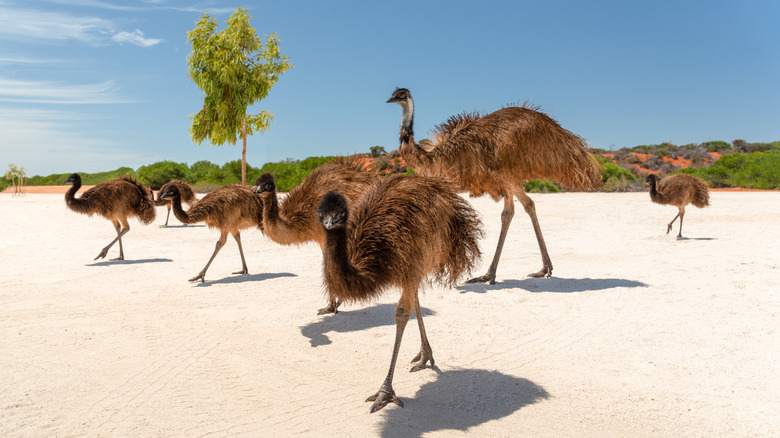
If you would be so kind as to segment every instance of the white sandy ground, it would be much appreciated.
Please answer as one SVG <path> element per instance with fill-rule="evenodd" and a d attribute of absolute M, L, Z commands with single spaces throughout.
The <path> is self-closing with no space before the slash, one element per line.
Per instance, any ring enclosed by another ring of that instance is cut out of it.
<path fill-rule="evenodd" d="M 416 322 L 409 321 L 393 386 L 406 408 L 391 405 L 372 415 L 365 398 L 377 391 L 386 373 L 393 343 L 395 290 L 370 305 L 345 305 L 337 316 L 315 315 L 325 303 L 321 286 L 321 255 L 318 245 L 280 247 L 253 229 L 241 233 L 250 275 L 230 275 L 241 267 L 236 245 L 231 238 L 212 265 L 203 284 L 188 283 L 209 258 L 219 233 L 204 226 L 183 227 L 172 216 L 170 228 L 161 228 L 166 210 L 160 206 L 155 224 L 145 227 L 134 219 L 125 240 L 125 262 L 92 261 L 115 233 L 105 218 L 81 216 L 67 209 L 61 194 L 0 195 L 0 437 L 195 437 L 278 436 L 401 437 L 486 436 L 601 437 L 605 436 L 736 437 L 780 435 L 780 193 L 713 193 L 709 209 L 690 208 L 683 229 L 686 241 L 664 233 L 677 209 L 650 203 L 648 194 L 567 193 L 533 195 L 555 269 L 553 279 L 525 278 L 542 265 L 528 217 L 518 205 L 494 286 L 465 284 L 454 289 L 430 288 L 420 297 L 437 367 L 410 374 L 408 363 L 420 347 Z M 486 198 L 469 199 L 480 212 L 487 229 L 479 275 L 487 267 L 496 243 L 501 205 Z"/>

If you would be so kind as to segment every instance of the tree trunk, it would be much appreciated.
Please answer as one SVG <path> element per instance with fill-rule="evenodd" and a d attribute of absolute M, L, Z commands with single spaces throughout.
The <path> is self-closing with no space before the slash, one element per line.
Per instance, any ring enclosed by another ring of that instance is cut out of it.
<path fill-rule="evenodd" d="M 246 146 L 247 142 L 246 133 L 246 115 L 242 120 L 242 140 L 243 144 L 242 157 L 242 184 L 246 186 Z"/>

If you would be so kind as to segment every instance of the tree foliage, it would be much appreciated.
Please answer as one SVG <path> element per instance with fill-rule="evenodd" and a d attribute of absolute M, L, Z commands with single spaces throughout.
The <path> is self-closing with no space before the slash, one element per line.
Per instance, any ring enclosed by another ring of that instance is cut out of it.
<path fill-rule="evenodd" d="M 272 120 L 272 114 L 265 110 L 250 115 L 246 113 L 249 106 L 267 97 L 270 90 L 284 72 L 293 66 L 285 55 L 281 54 L 276 34 L 269 34 L 264 45 L 250 24 L 250 16 L 245 9 L 239 8 L 227 21 L 227 27 L 219 33 L 216 19 L 206 13 L 199 19 L 194 30 L 188 32 L 188 40 L 192 46 L 192 52 L 188 58 L 189 77 L 205 94 L 203 107 L 192 119 L 191 133 L 193 140 L 199 144 L 208 139 L 213 145 L 235 144 L 238 137 L 243 138 L 244 148 L 242 154 L 242 182 L 246 182 L 245 168 L 246 156 L 246 136 L 258 132 L 266 132 Z"/>
<path fill-rule="evenodd" d="M 137 170 L 137 177 L 145 184 L 155 190 L 159 189 L 166 183 L 172 180 L 184 180 L 191 183 L 196 182 L 190 177 L 191 173 L 189 168 L 186 163 L 178 163 L 171 161 L 163 161 L 143 166 Z"/>

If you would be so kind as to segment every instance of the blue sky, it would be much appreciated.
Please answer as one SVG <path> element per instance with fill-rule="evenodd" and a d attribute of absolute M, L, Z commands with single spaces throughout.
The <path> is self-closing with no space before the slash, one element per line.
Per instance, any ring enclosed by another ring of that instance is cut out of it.
<path fill-rule="evenodd" d="M 163 160 L 191 163 L 204 159 L 219 164 L 240 158 L 240 146 L 195 145 L 189 136 L 190 116 L 201 108 L 203 95 L 187 76 L 188 32 L 207 9 L 223 27 L 226 19 L 239 5 L 248 9 L 258 35 L 276 32 L 294 67 L 283 76 L 266 99 L 249 109 L 267 109 L 276 116 L 268 132 L 248 138 L 248 162 L 255 166 L 288 158 L 367 152 L 374 145 L 397 149 L 401 107 L 384 103 L 396 87 L 409 87 L 415 99 L 417 140 L 453 114 L 465 111 L 491 112 L 509 103 L 529 101 L 596 147 L 610 149 L 665 142 L 682 144 L 742 138 L 750 142 L 780 141 L 780 1 L 694 1 L 397 1 L 393 2 L 293 1 L 232 3 L 223 1 L 143 0 L 0 0 L 0 167 L 4 172 L 10 162 L 26 168 L 28 175 L 108 171 L 125 165 L 133 168 Z"/>

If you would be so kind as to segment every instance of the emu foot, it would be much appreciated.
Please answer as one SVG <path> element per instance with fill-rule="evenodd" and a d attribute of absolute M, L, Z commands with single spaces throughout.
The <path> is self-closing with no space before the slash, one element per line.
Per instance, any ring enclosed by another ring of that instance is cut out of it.
<path fill-rule="evenodd" d="M 190 279 L 189 278 L 189 282 L 195 282 L 199 280 L 200 280 L 201 283 L 205 282 L 205 272 L 201 272 L 196 276 Z"/>
<path fill-rule="evenodd" d="M 123 255 L 120 255 L 119 257 L 111 259 L 108 260 L 110 261 L 119 261 L 124 260 L 124 259 Z"/>
<path fill-rule="evenodd" d="M 552 273 L 552 267 L 548 266 L 545 265 L 541 270 L 535 273 L 528 274 L 528 277 L 537 278 L 544 278 L 542 277 L 550 278 Z"/>
<path fill-rule="evenodd" d="M 338 308 L 341 304 L 341 302 L 335 301 L 330 301 L 329 305 L 327 307 L 319 309 L 317 314 L 319 315 L 330 314 L 330 313 L 337 314 L 338 312 Z"/>
<path fill-rule="evenodd" d="M 490 272 L 489 272 L 484 275 L 479 277 L 477 277 L 473 278 L 467 281 L 467 283 L 489 283 L 490 285 L 494 285 L 495 283 L 495 274 Z"/>
<path fill-rule="evenodd" d="M 373 413 L 381 409 L 391 402 L 403 408 L 404 406 L 400 399 L 397 398 L 394 391 L 391 386 L 387 385 L 383 385 L 378 392 L 367 399 L 366 402 L 373 401 L 373 403 L 370 409 L 370 413 Z"/>
<path fill-rule="evenodd" d="M 248 274 L 248 269 L 243 269 L 243 270 L 231 273 L 234 275 L 244 275 Z"/>
<path fill-rule="evenodd" d="M 101 259 L 106 257 L 108 250 L 108 248 L 104 248 L 93 260 L 96 260 Z"/>
<path fill-rule="evenodd" d="M 426 362 L 430 361 L 431 369 L 435 364 L 432 352 L 429 348 L 427 352 L 424 348 L 421 348 L 421 351 L 412 359 L 411 363 L 414 363 L 414 365 L 409 372 L 414 372 L 422 370 L 426 368 Z"/>
<path fill-rule="evenodd" d="M 668 224 L 668 225 L 666 234 L 670 234 L 668 233 L 672 230 L 673 224 L 673 223 L 672 223 Z"/>

